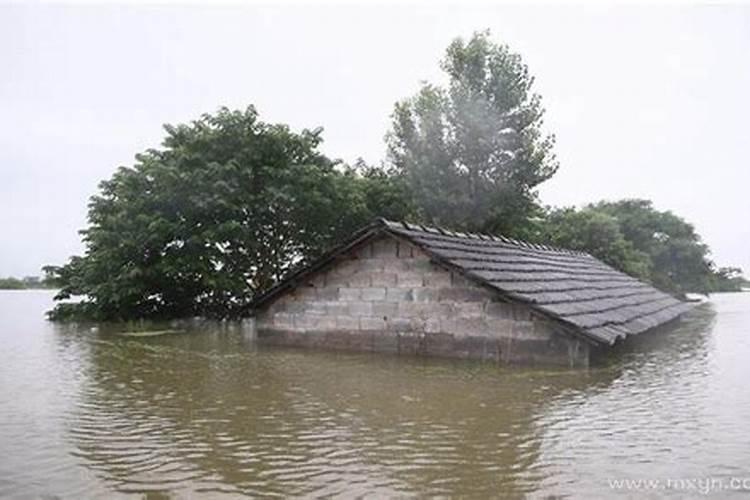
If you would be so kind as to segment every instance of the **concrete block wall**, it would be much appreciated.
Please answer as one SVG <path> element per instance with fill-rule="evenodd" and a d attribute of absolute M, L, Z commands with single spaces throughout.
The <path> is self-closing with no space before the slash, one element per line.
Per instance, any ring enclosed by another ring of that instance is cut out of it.
<path fill-rule="evenodd" d="M 506 362 L 543 360 L 553 354 L 565 364 L 570 364 L 570 352 L 574 352 L 575 364 L 580 364 L 579 346 L 570 346 L 568 338 L 557 334 L 553 323 L 535 317 L 529 307 L 502 302 L 495 293 L 468 280 L 458 273 L 449 271 L 432 262 L 427 255 L 410 243 L 386 235 L 357 247 L 325 271 L 318 273 L 293 290 L 281 296 L 257 315 L 257 329 L 259 337 L 285 344 L 348 349 L 431 354 L 442 356 L 480 358 Z"/>

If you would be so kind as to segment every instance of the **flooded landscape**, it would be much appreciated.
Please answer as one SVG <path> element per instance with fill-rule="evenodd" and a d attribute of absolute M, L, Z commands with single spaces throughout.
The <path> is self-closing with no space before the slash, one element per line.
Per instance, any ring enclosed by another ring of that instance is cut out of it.
<path fill-rule="evenodd" d="M 633 496 L 644 492 L 619 480 L 714 480 L 718 482 L 750 477 L 750 365 L 750 294 L 717 294 L 687 315 L 677 327 L 635 338 L 588 369 L 506 368 L 487 363 L 258 347 L 233 331 L 174 332 L 151 336 L 124 336 L 102 328 L 63 326 L 45 321 L 43 313 L 53 305 L 51 291 L 0 292 L 0 333 L 5 351 L 0 373 L 0 491 L 2 498 L 146 496 L 152 498 L 214 497 L 425 496 L 577 497 Z M 680 489 L 653 486 L 658 496 L 700 496 L 702 492 L 685 482 Z M 724 490 L 720 496 L 742 493 Z"/>

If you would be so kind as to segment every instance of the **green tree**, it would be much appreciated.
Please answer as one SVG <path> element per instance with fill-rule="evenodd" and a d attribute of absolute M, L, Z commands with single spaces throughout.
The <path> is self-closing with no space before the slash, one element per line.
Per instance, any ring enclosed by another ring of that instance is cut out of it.
<path fill-rule="evenodd" d="M 23 281 L 17 278 L 11 277 L 5 278 L 0 278 L 0 290 L 18 290 L 25 289 L 26 287 Z"/>
<path fill-rule="evenodd" d="M 621 230 L 618 220 L 610 215 L 589 207 L 579 210 L 572 208 L 557 209 L 549 211 L 540 229 L 540 233 L 535 239 L 541 242 L 569 249 L 587 252 L 617 269 L 640 279 L 650 279 L 652 268 L 652 263 L 649 255 L 635 248 L 632 242 L 628 241 Z"/>
<path fill-rule="evenodd" d="M 652 262 L 652 269 L 650 280 L 655 286 L 679 294 L 690 292 L 699 293 L 707 293 L 711 291 L 711 281 L 714 270 L 714 265 L 710 258 L 710 249 L 702 240 L 693 225 L 669 211 L 660 211 L 655 209 L 651 201 L 640 199 L 627 199 L 614 202 L 600 202 L 591 206 L 596 210 L 616 218 L 624 236 L 635 248 L 649 256 Z"/>
<path fill-rule="evenodd" d="M 736 267 L 720 267 L 714 274 L 714 279 L 712 285 L 712 291 L 721 292 L 738 292 L 749 286 L 750 284 L 744 277 L 741 269 Z"/>
<path fill-rule="evenodd" d="M 628 199 L 612 202 L 604 201 L 588 205 L 579 211 L 573 208 L 549 210 L 538 227 L 535 239 L 564 247 L 586 251 L 624 272 L 650 282 L 658 288 L 679 295 L 687 293 L 706 293 L 741 288 L 741 270 L 734 268 L 722 268 L 717 270 L 710 257 L 710 251 L 691 224 L 671 212 L 655 210 L 651 201 L 639 199 Z"/>
<path fill-rule="evenodd" d="M 427 222 L 472 231 L 496 232 L 522 237 L 526 234 L 528 218 L 538 212 L 535 188 L 554 174 L 558 166 L 552 151 L 554 138 L 541 132 L 543 110 L 540 97 L 532 92 L 533 78 L 519 55 L 491 41 L 489 32 L 476 33 L 467 41 L 456 39 L 449 46 L 441 66 L 450 80 L 446 88 L 425 83 L 415 96 L 395 104 L 392 129 L 387 136 L 389 160 L 403 175 L 415 200 L 420 218 Z"/>
<path fill-rule="evenodd" d="M 397 220 L 412 218 L 416 210 L 406 179 L 401 173 L 392 168 L 370 166 L 360 159 L 356 163 L 352 171 L 360 175 L 360 181 L 366 204 L 370 211 L 388 219 Z"/>
<path fill-rule="evenodd" d="M 121 167 L 110 179 L 101 183 L 99 192 L 89 203 L 88 226 L 82 233 L 87 251 L 61 267 L 44 268 L 61 288 L 59 300 L 81 295 L 85 299 L 79 304 L 59 303 L 50 316 L 59 319 L 74 316 L 111 320 L 197 316 L 227 317 L 241 315 L 256 294 L 263 291 L 293 267 L 316 256 L 356 228 L 375 217 L 382 207 L 373 202 L 399 196 L 396 181 L 372 168 L 364 172 L 338 164 L 317 151 L 321 140 L 321 129 L 294 133 L 286 126 L 261 122 L 252 106 L 244 111 L 220 110 L 216 115 L 205 115 L 190 124 L 165 127 L 167 134 L 162 147 L 137 155 L 134 167 Z M 392 206 L 391 217 L 405 217 L 406 204 Z"/>

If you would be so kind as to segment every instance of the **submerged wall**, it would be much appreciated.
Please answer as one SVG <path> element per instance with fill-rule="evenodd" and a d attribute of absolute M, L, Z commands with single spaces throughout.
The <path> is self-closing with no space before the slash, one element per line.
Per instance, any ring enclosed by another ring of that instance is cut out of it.
<path fill-rule="evenodd" d="M 560 332 L 556 324 L 534 314 L 529 307 L 501 302 L 496 294 L 468 280 L 457 273 L 448 271 L 431 262 L 428 256 L 411 244 L 386 235 L 355 248 L 328 269 L 310 277 L 295 289 L 281 296 L 256 315 L 258 339 L 267 343 L 324 348 L 481 359 L 512 363 L 544 363 L 586 367 L 589 355 L 588 344 Z"/>

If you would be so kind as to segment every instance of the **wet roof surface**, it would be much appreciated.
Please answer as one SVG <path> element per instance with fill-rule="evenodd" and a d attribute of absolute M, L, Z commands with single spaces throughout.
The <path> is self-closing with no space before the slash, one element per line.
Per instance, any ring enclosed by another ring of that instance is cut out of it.
<path fill-rule="evenodd" d="M 259 309 L 279 295 L 295 287 L 308 275 L 335 264 L 337 257 L 376 236 L 385 233 L 408 240 L 446 267 L 456 270 L 475 282 L 495 290 L 508 300 L 523 303 L 546 316 L 558 321 L 596 343 L 612 344 L 619 338 L 640 333 L 672 320 L 693 307 L 694 303 L 684 302 L 641 281 L 617 270 L 586 253 L 523 242 L 500 236 L 461 233 L 433 227 L 380 219 L 354 233 L 349 239 L 314 261 L 290 274 L 256 299 L 253 304 L 253 309 Z"/>
<path fill-rule="evenodd" d="M 506 238 L 484 235 L 471 235 L 399 222 L 382 221 L 388 231 L 405 238 L 451 266 L 462 270 L 466 276 L 491 287 L 513 299 L 527 303 L 534 308 L 579 329 L 588 337 L 599 342 L 611 344 L 619 337 L 641 333 L 675 318 L 693 306 L 615 269 L 586 253 L 530 244 Z"/>

